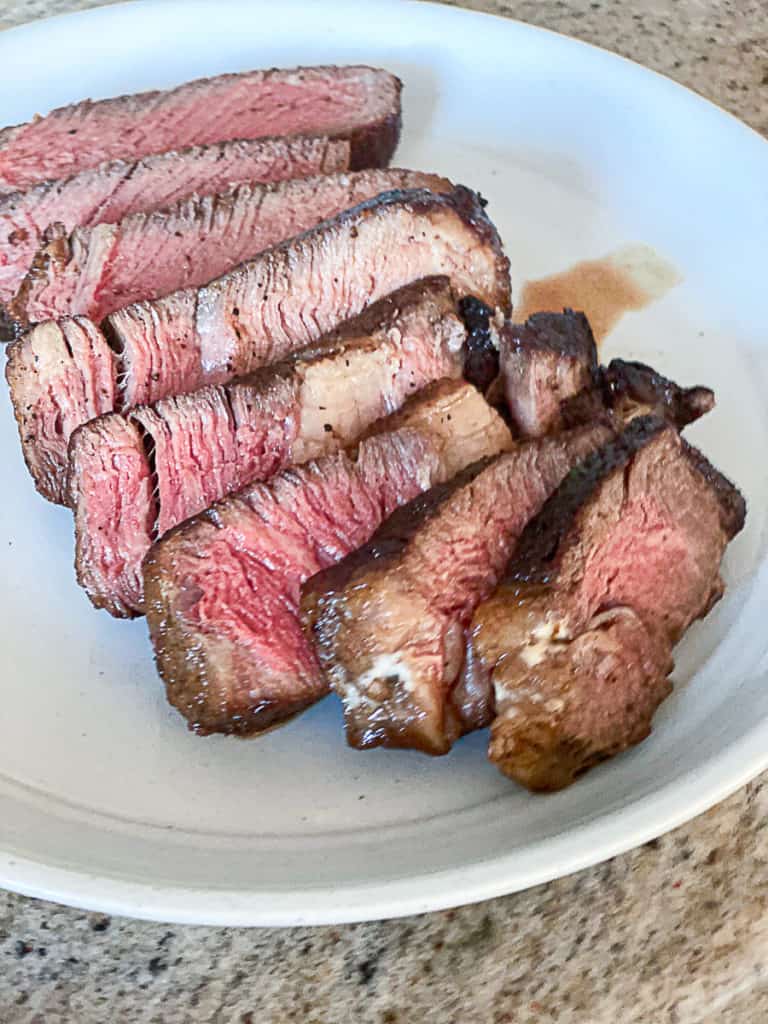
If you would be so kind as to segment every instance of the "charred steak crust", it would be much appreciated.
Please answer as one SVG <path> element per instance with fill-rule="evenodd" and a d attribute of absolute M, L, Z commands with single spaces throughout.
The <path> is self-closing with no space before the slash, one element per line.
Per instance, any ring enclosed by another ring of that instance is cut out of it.
<path fill-rule="evenodd" d="M 157 90 L 94 101 L 90 100 L 55 109 L 42 118 L 0 130 L 0 195 L 116 158 L 139 157 L 181 147 L 280 134 L 326 134 L 350 140 L 353 169 L 387 163 L 398 142 L 401 117 L 401 80 L 380 69 L 359 65 L 257 70 L 194 80 L 167 90 Z"/>
<path fill-rule="evenodd" d="M 738 489 L 722 472 L 715 468 L 701 451 L 683 440 L 682 449 L 689 462 L 706 481 L 716 496 L 719 504 L 722 529 L 730 541 L 744 528 L 747 509 L 745 498 Z"/>
<path fill-rule="evenodd" d="M 543 312 L 533 314 L 522 324 L 509 324 L 508 337 L 514 348 L 523 349 L 540 348 L 584 363 L 594 372 L 598 369 L 597 348 L 591 326 L 585 314 L 566 307 L 561 313 Z"/>
<path fill-rule="evenodd" d="M 467 329 L 467 337 L 464 375 L 466 380 L 485 394 L 498 377 L 499 371 L 499 349 L 492 330 L 492 318 L 496 315 L 490 307 L 475 296 L 470 295 L 460 298 L 459 311 Z"/>
<path fill-rule="evenodd" d="M 600 371 L 600 382 L 608 407 L 620 407 L 624 403 L 647 407 L 648 411 L 665 417 L 680 430 L 714 408 L 715 400 L 712 390 L 703 386 L 682 387 L 644 363 L 616 358 Z"/>
<path fill-rule="evenodd" d="M 665 429 L 666 422 L 658 416 L 643 416 L 633 420 L 619 436 L 589 456 L 569 473 L 538 514 L 523 531 L 502 579 L 502 584 L 514 581 L 545 584 L 557 573 L 557 557 L 560 540 L 581 508 L 589 499 L 599 482 L 615 470 L 628 464 L 634 454 L 646 445 L 651 438 Z"/>

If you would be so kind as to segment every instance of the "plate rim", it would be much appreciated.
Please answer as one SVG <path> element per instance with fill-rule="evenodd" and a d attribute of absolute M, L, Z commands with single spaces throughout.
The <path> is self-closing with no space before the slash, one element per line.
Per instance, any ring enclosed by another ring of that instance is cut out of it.
<path fill-rule="evenodd" d="M 236 889 L 209 889 L 131 881 L 111 875 L 61 867 L 0 850 L 0 886 L 26 896 L 137 919 L 181 924 L 219 926 L 290 926 L 336 924 L 385 919 L 446 909 L 461 904 L 469 904 L 530 888 L 601 863 L 637 847 L 689 821 L 736 792 L 768 766 L 768 722 L 759 721 L 707 762 L 694 779 L 691 771 L 622 807 L 537 844 L 541 853 L 554 849 L 557 854 L 522 873 L 514 867 L 520 851 L 429 874 L 414 874 L 407 878 L 302 890 Z M 676 92 L 684 91 L 697 103 L 706 105 L 765 147 L 768 140 L 725 108 L 664 74 L 594 44 L 553 30 L 496 14 L 453 7 L 430 0 L 369 0 L 369 5 L 383 10 L 417 6 L 429 9 L 435 17 L 455 20 L 488 21 L 536 36 L 550 36 L 573 48 L 585 48 L 608 64 L 616 62 L 640 81 L 648 76 Z M 6 29 L 0 36 L 22 44 L 24 38 L 66 20 L 99 20 L 114 12 L 133 11 L 139 18 L 161 7 L 190 7 L 179 0 L 123 0 L 119 3 L 54 15 Z M 333 13 L 360 8 L 351 0 L 332 0 Z M 270 6 L 266 0 L 226 0 L 227 6 Z M 288 6 L 303 7 L 308 0 L 287 0 Z M 193 0 L 193 5 L 206 6 L 211 0 Z M 577 850 L 563 850 L 570 842 Z M 655 813 L 647 814 L 651 802 Z"/>

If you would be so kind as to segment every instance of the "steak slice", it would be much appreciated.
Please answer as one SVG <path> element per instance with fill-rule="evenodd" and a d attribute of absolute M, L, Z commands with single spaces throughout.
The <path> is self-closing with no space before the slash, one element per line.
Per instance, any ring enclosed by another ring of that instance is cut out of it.
<path fill-rule="evenodd" d="M 459 187 L 446 196 L 422 191 L 392 193 L 357 207 L 291 241 L 275 247 L 200 291 L 182 291 L 155 302 L 134 304 L 108 318 L 107 325 L 116 347 L 117 396 L 110 408 L 103 406 L 99 412 L 127 409 L 243 375 L 315 343 L 322 335 L 394 290 L 431 274 L 447 274 L 458 298 L 475 290 L 496 307 L 509 305 L 508 264 L 495 231 L 474 194 Z M 40 328 L 34 328 L 10 348 L 12 367 L 7 373 L 27 463 L 33 475 L 43 459 L 60 455 L 58 425 L 52 438 L 36 426 L 37 407 L 69 398 L 50 399 L 58 384 L 52 377 L 42 383 L 31 351 L 41 342 Z M 220 336 L 212 329 L 211 304 L 232 288 L 237 295 L 244 278 L 252 282 L 251 295 L 230 296 L 233 305 L 224 311 Z M 207 309 L 208 328 L 202 344 L 194 324 L 198 303 Z M 64 445 L 76 426 L 93 417 L 85 405 L 80 420 L 73 414 L 67 419 Z M 64 493 L 36 480 L 39 491 L 54 500 L 65 501 Z M 73 391 L 69 376 L 77 366 L 61 363 L 62 386 Z M 108 347 L 98 329 L 91 326 L 90 333 Z M 237 357 L 226 354 L 235 338 Z M 59 458 L 59 475 L 64 473 L 65 461 Z"/>
<path fill-rule="evenodd" d="M 512 423 L 520 437 L 536 437 L 601 418 L 610 409 L 617 424 L 626 424 L 632 417 L 654 413 L 662 416 L 681 429 L 714 407 L 714 392 L 700 386 L 683 388 L 645 364 L 616 358 L 606 367 L 598 366 L 596 346 L 589 322 L 583 313 L 567 309 L 560 313 L 536 313 L 523 324 L 505 323 L 499 333 L 501 383 Z"/>
<path fill-rule="evenodd" d="M 512 421 L 520 437 L 537 437 L 562 429 L 561 404 L 567 399 L 594 385 L 597 371 L 597 349 L 589 322 L 583 313 L 567 309 L 561 313 L 536 313 L 522 324 L 507 322 L 500 331 L 500 364 L 501 382 Z"/>
<path fill-rule="evenodd" d="M 106 318 L 107 329 L 122 360 L 124 372 L 123 400 L 127 408 L 241 375 L 312 343 L 342 320 L 355 315 L 370 303 L 416 279 L 437 274 L 449 276 L 458 295 L 473 294 L 491 306 L 506 309 L 510 301 L 509 268 L 497 232 L 485 214 L 477 195 L 459 186 L 447 195 L 423 190 L 394 191 L 361 204 L 291 240 L 262 253 L 200 289 L 180 291 L 157 301 L 132 304 Z"/>
<path fill-rule="evenodd" d="M 116 160 L 62 179 L 42 182 L 25 191 L 0 196 L 0 302 L 8 302 L 15 294 L 29 268 L 50 224 L 62 224 L 68 233 L 78 226 L 89 227 L 104 223 L 114 223 L 131 214 L 168 207 L 192 194 L 209 195 L 225 191 L 242 182 L 270 182 L 349 170 L 350 146 L 346 140 L 298 136 L 222 142 L 152 155 L 139 160 Z"/>
<path fill-rule="evenodd" d="M 141 563 L 153 540 L 180 522 L 247 484 L 268 478 L 283 467 L 325 455 L 353 442 L 375 421 L 394 410 L 425 385 L 441 378 L 460 376 L 465 332 L 446 278 L 416 283 L 381 301 L 314 348 L 281 365 L 268 367 L 249 377 L 134 409 L 127 417 L 115 412 L 80 427 L 72 436 L 70 448 L 70 501 L 75 515 L 77 576 L 94 604 L 122 617 L 143 611 Z M 145 505 L 126 518 L 117 502 L 106 503 L 103 497 L 126 489 Z M 126 450 L 129 444 L 133 451 L 131 462 L 112 456 L 112 449 Z M 149 476 L 154 485 L 144 493 L 140 484 Z M 145 525 L 138 533 L 136 520 Z"/>
<path fill-rule="evenodd" d="M 61 224 L 53 227 L 7 312 L 22 328 L 37 321 L 80 313 L 98 321 L 123 306 L 145 299 L 150 300 L 180 289 L 199 287 L 267 248 L 296 235 L 350 207 L 391 189 L 426 188 L 445 193 L 451 189 L 450 183 L 434 175 L 405 170 L 374 169 L 265 184 L 246 183 L 222 194 L 187 197 L 169 208 L 132 214 L 116 223 L 75 229 L 69 236 Z"/>
<path fill-rule="evenodd" d="M 383 70 L 361 66 L 258 70 L 192 81 L 164 91 L 155 91 L 95 101 L 89 100 L 56 109 L 45 116 L 0 131 L 0 193 L 20 190 L 53 178 L 61 178 L 116 158 L 136 160 L 154 153 L 231 140 L 302 134 L 339 136 L 351 142 L 351 169 L 386 165 L 394 152 L 400 134 L 400 80 Z"/>
<path fill-rule="evenodd" d="M 24 337 L 9 347 L 6 373 L 25 460 L 38 490 L 46 499 L 59 503 L 66 503 L 65 479 L 69 438 L 77 426 L 114 408 L 117 396 L 115 357 L 101 332 L 87 318 L 75 317 L 41 323 Z"/>
<path fill-rule="evenodd" d="M 299 621 L 300 583 L 364 543 L 393 509 L 477 459 L 509 444 L 509 431 L 472 385 L 444 382 L 415 397 L 405 412 L 379 425 L 379 432 L 362 441 L 354 453 L 340 452 L 278 474 L 269 484 L 255 484 L 180 525 L 154 545 L 145 562 L 144 576 L 148 622 L 160 673 L 166 684 L 169 699 L 197 733 L 225 732 L 246 735 L 261 732 L 315 702 L 327 692 L 325 680 Z"/>
<path fill-rule="evenodd" d="M 416 748 L 430 754 L 444 754 L 463 731 L 487 723 L 487 711 L 466 710 L 467 699 L 453 700 L 465 653 L 465 632 L 477 604 L 491 593 L 522 530 L 575 463 L 606 440 L 609 428 L 598 426 L 519 445 L 509 453 L 473 465 L 447 483 L 430 490 L 396 512 L 365 546 L 305 584 L 302 608 L 305 623 L 332 689 L 342 698 L 348 743 L 359 748 L 383 746 Z"/>
<path fill-rule="evenodd" d="M 489 755 L 504 773 L 534 790 L 562 788 L 598 761 L 640 741 L 649 732 L 653 712 L 670 690 L 671 649 L 694 619 L 704 616 L 723 591 L 719 565 L 727 543 L 744 525 L 745 505 L 740 493 L 660 416 L 635 417 L 621 435 L 575 469 L 525 530 L 497 592 L 475 611 L 471 634 L 473 688 L 481 691 L 484 677 L 492 680 L 496 709 Z"/>

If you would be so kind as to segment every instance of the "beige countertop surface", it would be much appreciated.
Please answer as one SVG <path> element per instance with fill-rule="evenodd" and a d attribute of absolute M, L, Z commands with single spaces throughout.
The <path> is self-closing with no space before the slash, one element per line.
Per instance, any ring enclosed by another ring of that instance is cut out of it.
<path fill-rule="evenodd" d="M 183 1024 L 187 1022 L 341 1024 L 544 1024 L 759 1024 L 768 1018 L 768 777 L 764 775 L 713 810 L 666 836 L 607 863 L 523 893 L 456 910 L 389 922 L 309 929 L 232 929 L 167 926 L 90 914 L 0 892 L 0 1024 L 103 1024 Z M 455 4 L 518 18 L 596 43 L 672 76 L 768 134 L 768 1 L 762 0 L 487 0 Z M 0 0 L 0 29 L 44 16 L 98 5 L 84 0 Z"/>

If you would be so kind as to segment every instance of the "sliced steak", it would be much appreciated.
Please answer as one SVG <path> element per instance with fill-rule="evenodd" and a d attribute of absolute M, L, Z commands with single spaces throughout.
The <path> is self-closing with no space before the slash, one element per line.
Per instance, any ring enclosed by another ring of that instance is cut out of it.
<path fill-rule="evenodd" d="M 153 302 L 133 304 L 111 315 L 106 322 L 126 371 L 122 397 L 126 406 L 141 404 L 243 374 L 316 341 L 318 337 L 374 301 L 416 279 L 435 274 L 448 275 L 458 295 L 473 294 L 491 306 L 507 308 L 510 300 L 509 269 L 497 234 L 475 194 L 459 186 L 447 195 L 420 190 L 394 191 L 364 203 L 259 256 L 198 290 L 185 290 Z"/>
<path fill-rule="evenodd" d="M 659 416 L 635 417 L 621 435 L 574 470 L 525 530 L 497 592 L 476 610 L 471 633 L 473 688 L 482 689 L 483 676 L 492 680 L 496 710 L 489 755 L 504 773 L 533 789 L 558 789 L 597 762 L 642 739 L 649 731 L 653 712 L 669 691 L 670 650 L 693 620 L 704 615 L 723 592 L 719 565 L 727 543 L 744 525 L 745 505 L 739 492 Z"/>
<path fill-rule="evenodd" d="M 123 410 L 243 375 L 314 343 L 325 333 L 399 287 L 435 273 L 448 275 L 458 298 L 475 291 L 495 306 L 509 306 L 508 266 L 497 235 L 473 193 L 459 187 L 447 196 L 422 191 L 393 193 L 357 207 L 291 241 L 274 248 L 199 291 L 183 291 L 155 302 L 136 304 L 108 318 L 109 331 L 116 347 L 118 394 L 111 408 Z M 37 327 L 16 342 L 11 350 L 14 369 L 8 376 L 27 461 L 32 474 L 50 450 L 59 454 L 59 430 L 52 439 L 35 426 L 37 406 L 49 403 L 31 353 L 41 338 Z M 219 335 L 214 328 L 212 310 L 228 291 L 232 305 L 224 308 Z M 92 417 L 84 406 L 82 419 L 68 418 L 66 441 L 74 428 Z M 201 340 L 195 325 L 197 307 L 205 311 L 206 330 Z M 36 481 L 40 490 L 56 500 L 63 500 L 61 489 L 53 493 Z M 73 366 L 68 363 L 63 386 L 72 391 L 68 375 Z M 45 380 L 45 389 L 55 392 L 56 380 Z M 228 354 L 234 342 L 237 353 Z M 60 475 L 66 463 L 59 460 Z M 253 286 L 241 293 L 248 281 Z"/>
<path fill-rule="evenodd" d="M 623 421 L 628 422 L 632 417 L 652 414 L 660 416 L 680 430 L 710 411 L 716 405 L 713 390 L 701 386 L 681 387 L 644 363 L 615 359 L 600 371 L 600 384 L 607 404 L 617 412 Z"/>
<path fill-rule="evenodd" d="M 472 385 L 445 382 L 415 398 L 406 411 L 379 425 L 380 432 L 361 442 L 355 453 L 337 453 L 278 474 L 271 483 L 251 486 L 183 524 L 154 545 L 145 563 L 144 576 L 148 622 L 160 673 L 166 683 L 169 699 L 198 733 L 225 732 L 246 735 L 257 733 L 307 707 L 326 693 L 326 683 L 299 620 L 300 583 L 363 544 L 397 506 L 482 456 L 491 454 L 509 444 L 509 431 Z"/>
<path fill-rule="evenodd" d="M 127 417 L 116 412 L 81 426 L 71 437 L 69 499 L 75 514 L 77 576 L 95 605 L 118 615 L 132 615 L 143 611 L 141 563 L 154 538 L 246 484 L 267 479 L 286 466 L 316 458 L 352 443 L 375 421 L 400 407 L 416 391 L 437 379 L 460 376 L 465 335 L 447 279 L 436 279 L 410 286 L 374 306 L 317 347 L 280 366 L 269 367 L 249 377 L 134 409 Z M 120 504 L 103 499 L 122 490 L 144 500 L 145 510 L 124 518 Z M 113 448 L 123 451 L 131 444 L 132 461 L 111 457 Z M 149 476 L 153 487 L 142 493 L 141 482 Z M 136 520 L 146 525 L 138 534 Z M 119 419 L 125 426 L 110 426 Z"/>
<path fill-rule="evenodd" d="M 69 236 L 61 224 L 50 231 L 47 243 L 39 251 L 7 313 L 22 327 L 42 320 L 76 314 L 86 315 L 97 322 L 123 306 L 142 300 L 150 300 L 181 289 L 199 287 L 269 247 L 294 236 L 352 206 L 392 189 L 425 188 L 447 193 L 453 186 L 444 179 L 417 171 L 376 169 L 264 184 L 242 184 L 222 194 L 188 197 L 168 208 L 133 214 L 116 223 L 76 229 Z"/>
<path fill-rule="evenodd" d="M 513 424 L 521 437 L 536 437 L 562 429 L 561 403 L 595 384 L 597 369 L 597 349 L 589 322 L 584 314 L 566 310 L 561 313 L 536 313 L 522 324 L 507 322 L 500 331 L 500 365 L 502 386 Z"/>
<path fill-rule="evenodd" d="M 101 332 L 87 318 L 75 317 L 42 323 L 9 348 L 6 372 L 24 456 L 38 491 L 49 500 L 59 503 L 66 502 L 65 480 L 69 438 L 77 426 L 114 408 L 117 394 L 117 371 L 114 355 Z"/>
<path fill-rule="evenodd" d="M 452 698 L 465 655 L 465 632 L 477 604 L 491 593 L 523 528 L 575 463 L 606 440 L 610 430 L 599 426 L 520 445 L 507 454 L 477 464 L 398 510 L 363 548 L 306 583 L 302 604 L 305 623 L 330 684 L 343 701 L 348 742 L 360 748 L 384 746 L 416 748 L 431 754 L 445 754 L 462 731 L 482 723 L 483 714 L 463 713 L 464 695 L 458 703 Z"/>
<path fill-rule="evenodd" d="M 60 223 L 68 233 L 77 227 L 116 222 L 134 213 L 168 207 L 193 193 L 207 195 L 223 192 L 242 182 L 271 182 L 349 170 L 350 146 L 346 140 L 299 136 L 295 137 L 229 141 L 157 154 L 138 160 L 116 160 L 60 180 L 44 181 L 25 191 L 0 196 L 0 302 L 10 301 L 30 267 L 48 226 Z"/>
<path fill-rule="evenodd" d="M 308 134 L 337 136 L 350 140 L 352 169 L 387 165 L 398 142 L 401 121 L 399 80 L 383 70 L 360 66 L 260 70 L 196 80 L 165 91 L 155 91 L 95 101 L 90 100 L 56 109 L 47 115 L 0 131 L 0 193 L 25 189 L 40 182 L 64 177 L 116 158 L 135 160 L 155 153 L 235 139 L 252 139 L 276 135 Z"/>

